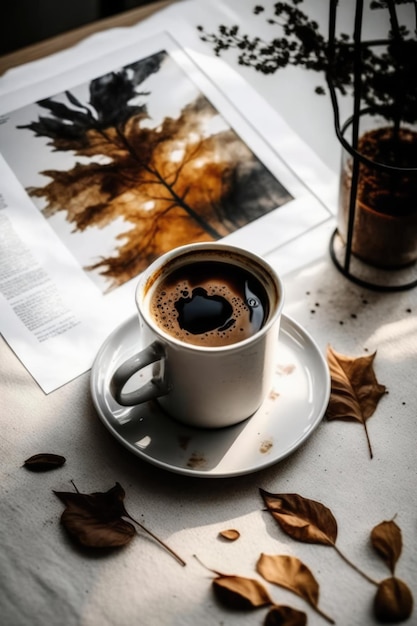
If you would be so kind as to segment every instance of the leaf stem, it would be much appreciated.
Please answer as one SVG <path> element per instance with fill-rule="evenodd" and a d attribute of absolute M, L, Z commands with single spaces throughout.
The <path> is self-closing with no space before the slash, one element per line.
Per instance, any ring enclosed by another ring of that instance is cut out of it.
<path fill-rule="evenodd" d="M 312 608 L 322 617 L 331 624 L 335 624 L 335 621 L 329 616 L 325 613 L 316 605 L 311 604 L 309 603 Z"/>
<path fill-rule="evenodd" d="M 333 545 L 333 546 L 336 551 L 341 558 L 351 567 L 364 578 L 369 582 L 378 587 L 379 583 L 373 579 L 360 569 L 342 553 L 338 547 L 334 544 Z"/>
<path fill-rule="evenodd" d="M 371 460 L 373 457 L 373 453 L 369 435 L 367 427 L 367 423 L 365 419 L 363 422 L 366 438 L 368 446 L 370 456 Z"/>
<path fill-rule="evenodd" d="M 214 570 L 210 568 L 201 561 L 199 557 L 195 554 L 193 556 L 197 561 L 203 568 L 219 577 L 226 576 L 228 575 L 224 574 L 223 574 L 216 570 Z"/>
<path fill-rule="evenodd" d="M 172 549 L 164 542 L 157 536 L 143 525 L 128 514 L 127 513 L 127 517 L 136 524 L 146 533 L 150 536 L 160 545 L 172 555 L 182 566 L 186 566 L 186 562 Z"/>

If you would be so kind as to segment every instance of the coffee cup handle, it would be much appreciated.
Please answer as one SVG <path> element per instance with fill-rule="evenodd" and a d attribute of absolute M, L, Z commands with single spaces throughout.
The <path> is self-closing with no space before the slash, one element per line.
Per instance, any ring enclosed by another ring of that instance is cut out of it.
<path fill-rule="evenodd" d="M 114 372 L 110 381 L 110 391 L 115 400 L 122 406 L 133 406 L 139 404 L 166 394 L 169 390 L 169 386 L 166 380 L 162 377 L 154 377 L 136 390 L 128 392 L 124 392 L 124 387 L 129 379 L 136 373 L 148 365 L 164 359 L 165 357 L 162 345 L 157 340 L 147 347 L 124 362 Z"/>

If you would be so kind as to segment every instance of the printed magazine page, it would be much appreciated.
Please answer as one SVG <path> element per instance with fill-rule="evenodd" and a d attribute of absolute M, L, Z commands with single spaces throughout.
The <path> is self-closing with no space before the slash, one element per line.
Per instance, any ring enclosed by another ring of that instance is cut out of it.
<path fill-rule="evenodd" d="M 220 80 L 217 70 L 221 61 L 216 60 L 216 76 L 201 68 L 168 31 L 114 51 L 36 85 L 3 96 L 0 106 L 0 269 L 1 334 L 46 394 L 88 370 L 105 336 L 135 312 L 134 293 L 137 276 L 155 258 L 178 245 L 199 241 L 224 240 L 264 255 L 330 217 L 323 197 L 304 182 L 303 169 L 314 179 L 314 164 L 300 141 L 293 142 L 289 128 L 274 114 L 274 142 L 258 129 L 257 120 L 263 117 L 262 101 L 241 78 L 233 77 L 246 99 L 243 113 L 227 95 L 226 87 L 234 73 L 226 66 Z"/>

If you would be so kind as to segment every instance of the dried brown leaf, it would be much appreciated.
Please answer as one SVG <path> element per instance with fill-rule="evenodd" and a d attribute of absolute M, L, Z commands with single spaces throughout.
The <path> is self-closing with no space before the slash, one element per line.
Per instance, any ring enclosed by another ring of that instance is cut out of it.
<path fill-rule="evenodd" d="M 405 583 L 396 577 L 392 577 L 382 581 L 378 586 L 378 590 L 374 599 L 374 613 L 376 618 L 383 623 L 392 623 L 404 621 L 410 617 L 413 609 L 413 597 L 411 591 Z"/>
<path fill-rule="evenodd" d="M 54 491 L 55 495 L 68 507 L 72 506 L 82 508 L 101 521 L 108 521 L 117 519 L 123 516 L 130 517 L 124 506 L 125 491 L 118 482 L 113 487 L 106 492 L 94 492 L 90 494 L 85 494 L 78 492 L 60 492 Z"/>
<path fill-rule="evenodd" d="M 61 518 L 61 522 L 71 537 L 83 546 L 96 548 L 119 547 L 125 545 L 132 539 L 136 532 L 134 526 L 121 518 L 128 515 L 123 504 L 125 493 L 120 484 L 117 484 L 105 493 L 97 492 L 90 494 L 67 492 L 54 492 L 57 496 L 66 506 Z"/>
<path fill-rule="evenodd" d="M 225 575 L 221 574 L 213 580 L 212 585 L 217 598 L 221 603 L 229 608 L 240 610 L 246 610 L 261 607 L 272 603 L 268 593 L 263 585 L 255 579 L 232 575 Z"/>
<path fill-rule="evenodd" d="M 234 529 L 228 529 L 219 532 L 219 536 L 229 541 L 235 541 L 240 538 L 240 534 L 238 530 Z"/>
<path fill-rule="evenodd" d="M 135 527 L 129 522 L 121 518 L 127 517 L 171 554 L 181 565 L 185 566 L 186 562 L 166 544 L 142 524 L 130 516 L 124 505 L 125 492 L 120 484 L 116 483 L 108 492 L 95 492 L 91 494 L 83 494 L 78 492 L 54 492 L 57 496 L 66 506 L 61 518 L 61 522 L 72 538 L 85 547 L 102 548 L 111 548 L 124 546 L 135 536 Z"/>
<path fill-rule="evenodd" d="M 61 522 L 69 534 L 73 538 L 82 546 L 92 548 L 113 548 L 123 546 L 130 542 L 136 532 L 134 526 L 122 518 L 118 519 L 105 521 L 97 519 L 91 512 L 82 507 L 72 504 L 65 509 L 61 517 Z"/>
<path fill-rule="evenodd" d="M 393 520 L 389 521 L 383 521 L 372 529 L 371 534 L 371 543 L 377 553 L 379 554 L 390 570 L 393 575 L 394 573 L 396 564 L 401 554 L 402 548 L 402 537 L 401 530 Z"/>
<path fill-rule="evenodd" d="M 264 626 L 306 626 L 307 622 L 307 618 L 306 613 L 285 605 L 274 605 L 268 612 L 264 621 Z"/>
<path fill-rule="evenodd" d="M 49 471 L 61 467 L 66 461 L 65 457 L 56 454 L 48 453 L 40 453 L 32 456 L 24 461 L 24 467 L 33 472 L 40 472 Z"/>
<path fill-rule="evenodd" d="M 286 555 L 271 555 L 261 554 L 257 564 L 257 571 L 261 575 L 268 581 L 291 591 L 301 597 L 308 602 L 310 606 L 331 623 L 335 622 L 318 608 L 319 593 L 319 585 L 308 567 L 303 564 L 297 557 Z"/>
<path fill-rule="evenodd" d="M 327 419 L 332 420 L 340 419 L 345 420 L 354 420 L 363 424 L 367 440 L 371 459 L 373 455 L 366 424 L 367 419 L 373 415 L 380 399 L 386 393 L 386 387 L 378 383 L 372 366 L 377 352 L 363 357 L 351 357 L 338 353 L 328 346 L 327 353 L 327 359 L 331 376 L 331 393 L 328 407 L 326 413 Z"/>
<path fill-rule="evenodd" d="M 303 542 L 334 546 L 337 536 L 337 523 L 331 511 L 321 503 L 310 499 L 305 498 L 297 494 L 273 494 L 261 489 L 259 489 L 268 510 L 277 521 L 284 532 L 296 540 Z"/>
<path fill-rule="evenodd" d="M 268 510 L 280 525 L 281 529 L 294 539 L 302 542 L 318 544 L 333 547 L 343 560 L 369 582 L 376 584 L 373 580 L 346 557 L 336 545 L 337 531 L 337 523 L 330 509 L 319 502 L 305 498 L 297 494 L 273 494 L 259 489 Z"/>

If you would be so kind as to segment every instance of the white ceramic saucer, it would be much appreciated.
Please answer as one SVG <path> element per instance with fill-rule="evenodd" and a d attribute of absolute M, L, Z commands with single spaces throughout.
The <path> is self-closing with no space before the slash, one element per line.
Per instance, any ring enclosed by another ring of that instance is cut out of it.
<path fill-rule="evenodd" d="M 326 362 L 311 336 L 293 320 L 284 315 L 282 316 L 273 387 L 271 392 L 260 408 L 252 417 L 237 425 L 214 430 L 191 428 L 171 419 L 161 410 L 155 401 L 133 407 L 122 407 L 116 403 L 109 391 L 109 380 L 116 367 L 137 351 L 138 323 L 135 315 L 113 331 L 103 344 L 96 357 L 91 371 L 91 391 L 94 404 L 102 421 L 115 438 L 129 450 L 144 460 L 167 470 L 186 475 L 213 478 L 237 476 L 257 471 L 276 463 L 295 451 L 311 434 L 321 421 L 328 403 L 330 392 L 330 376 Z"/>

